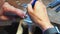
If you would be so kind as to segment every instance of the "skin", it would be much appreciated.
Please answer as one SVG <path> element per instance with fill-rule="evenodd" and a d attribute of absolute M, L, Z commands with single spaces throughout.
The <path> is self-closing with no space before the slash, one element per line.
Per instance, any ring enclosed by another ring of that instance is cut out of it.
<path fill-rule="evenodd" d="M 29 4 L 28 5 L 28 12 L 34 22 L 38 25 L 39 25 L 40 28 L 44 31 L 48 29 L 49 28 L 53 28 L 55 27 L 51 24 L 47 14 L 47 11 L 45 5 L 41 2 L 43 1 L 38 2 L 40 1 L 37 1 L 34 7 L 34 9 L 33 9 L 31 4 L 32 2 Z"/>
<path fill-rule="evenodd" d="M 31 17 L 31 18 L 35 23 L 37 25 L 44 31 L 50 28 L 54 28 L 55 27 L 51 24 L 47 14 L 47 11 L 45 5 L 41 2 L 43 1 L 38 2 L 40 1 L 37 1 L 33 9 L 31 3 L 34 1 L 32 0 L 28 5 L 28 12 Z M 9 20 L 9 18 L 3 15 L 3 13 L 9 11 L 16 14 L 22 18 L 24 18 L 25 15 L 23 11 L 10 5 L 9 3 L 5 2 L 2 7 L 2 10 L 0 10 L 0 20 Z"/>
<path fill-rule="evenodd" d="M 25 14 L 24 14 L 23 10 L 16 8 L 10 5 L 9 3 L 5 2 L 3 5 L 1 10 L 0 11 L 0 20 L 9 20 L 9 18 L 3 15 L 3 13 L 8 11 L 9 12 L 15 13 L 16 14 L 22 18 L 24 18 Z"/>

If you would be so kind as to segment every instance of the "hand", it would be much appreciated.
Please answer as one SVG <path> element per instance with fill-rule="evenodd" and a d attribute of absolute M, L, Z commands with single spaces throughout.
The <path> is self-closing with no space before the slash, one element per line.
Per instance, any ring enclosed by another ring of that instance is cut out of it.
<path fill-rule="evenodd" d="M 46 8 L 44 4 L 43 5 L 42 1 L 38 2 L 40 1 L 37 1 L 34 7 L 34 9 L 33 9 L 31 4 L 32 2 L 29 4 L 28 5 L 28 12 L 31 17 L 32 20 L 38 25 L 43 29 L 41 30 L 45 30 L 49 28 L 53 28 L 54 27 L 50 22 L 48 17 Z"/>
<path fill-rule="evenodd" d="M 25 15 L 23 11 L 10 5 L 9 3 L 5 2 L 2 7 L 2 10 L 0 10 L 0 20 L 9 20 L 9 18 L 8 17 L 3 15 L 4 12 L 11 12 L 16 14 L 22 18 L 24 18 Z"/>

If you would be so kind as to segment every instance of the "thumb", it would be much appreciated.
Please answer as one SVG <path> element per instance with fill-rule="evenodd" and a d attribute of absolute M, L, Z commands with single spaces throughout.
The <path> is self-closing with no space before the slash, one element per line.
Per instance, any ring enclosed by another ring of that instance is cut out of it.
<path fill-rule="evenodd" d="M 34 12 L 33 11 L 33 9 L 31 4 L 28 4 L 28 13 Z"/>

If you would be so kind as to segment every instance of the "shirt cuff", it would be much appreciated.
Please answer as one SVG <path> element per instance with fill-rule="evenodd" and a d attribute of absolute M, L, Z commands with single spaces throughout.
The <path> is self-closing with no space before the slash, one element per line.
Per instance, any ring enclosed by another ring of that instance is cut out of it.
<path fill-rule="evenodd" d="M 60 33 L 57 27 L 53 27 L 55 28 L 50 28 L 44 31 L 44 34 L 55 34 Z"/>

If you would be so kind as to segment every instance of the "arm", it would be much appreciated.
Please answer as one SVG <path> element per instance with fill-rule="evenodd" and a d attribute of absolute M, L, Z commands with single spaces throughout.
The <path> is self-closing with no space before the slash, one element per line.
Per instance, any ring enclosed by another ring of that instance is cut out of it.
<path fill-rule="evenodd" d="M 34 10 L 31 5 L 31 4 L 32 3 L 28 4 L 28 12 L 31 17 L 31 18 L 35 23 L 36 24 L 43 30 L 41 31 L 45 31 L 45 33 L 47 29 L 48 30 L 50 31 L 51 28 L 53 28 L 55 27 L 51 24 L 47 14 L 47 11 L 45 5 L 40 1 L 41 2 L 37 1 L 34 7 Z M 52 32 L 55 34 L 56 34 L 56 32 Z M 52 31 L 53 31 L 53 30 L 52 29 Z M 49 33 L 49 32 L 48 31 L 48 33 Z"/>

